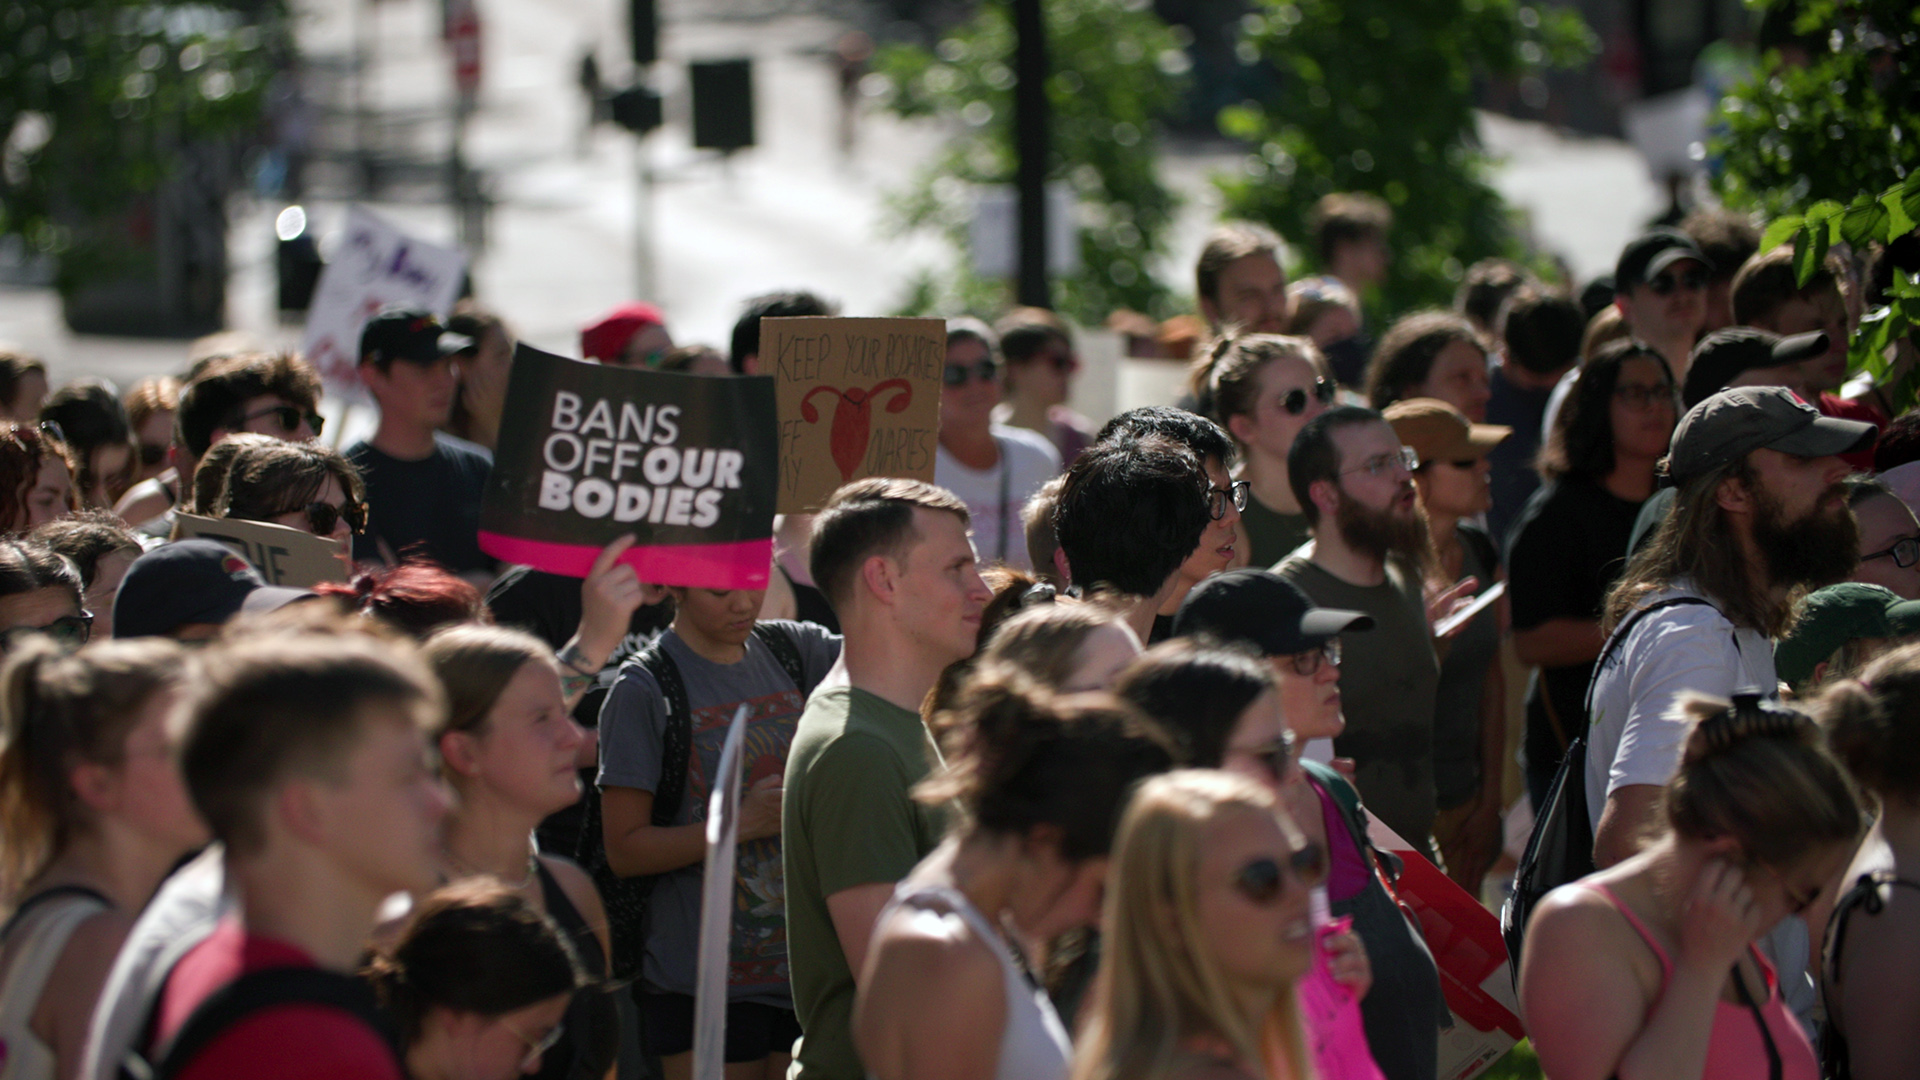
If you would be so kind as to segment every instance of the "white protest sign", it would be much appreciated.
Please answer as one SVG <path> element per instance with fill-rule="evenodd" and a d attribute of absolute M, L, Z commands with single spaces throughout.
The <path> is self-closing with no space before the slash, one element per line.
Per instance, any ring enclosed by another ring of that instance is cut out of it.
<path fill-rule="evenodd" d="M 724 1080 L 725 1025 L 728 1000 L 729 943 L 732 936 L 744 740 L 748 705 L 742 704 L 731 721 L 713 780 L 706 827 L 708 847 L 703 876 L 702 909 L 696 956 L 696 1001 L 692 1080 Z"/>
<path fill-rule="evenodd" d="M 331 253 L 314 294 L 302 348 L 305 359 L 318 371 L 328 392 L 351 400 L 370 401 L 358 374 L 360 336 L 366 322 L 385 307 L 400 306 L 420 307 L 444 318 L 458 297 L 467 259 L 459 250 L 415 239 L 362 207 L 349 206 L 342 234 Z"/>

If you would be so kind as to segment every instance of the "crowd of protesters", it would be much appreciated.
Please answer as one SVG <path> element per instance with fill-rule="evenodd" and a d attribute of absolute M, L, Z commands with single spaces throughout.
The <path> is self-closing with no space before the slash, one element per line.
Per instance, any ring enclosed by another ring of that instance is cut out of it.
<path fill-rule="evenodd" d="M 1806 281 L 1739 216 L 1710 210 L 1627 243 L 1611 278 L 1578 298 L 1500 259 L 1469 268 L 1454 308 L 1366 320 L 1391 251 L 1391 211 L 1374 197 L 1325 199 L 1310 239 L 1324 276 L 1289 283 L 1273 232 L 1233 223 L 1210 235 L 1195 268 L 1200 323 L 1183 399 L 1094 422 L 1067 406 L 1080 361 L 1072 328 L 1044 309 L 949 320 L 933 481 L 874 476 L 776 524 L 769 588 L 719 590 L 640 580 L 615 541 L 581 579 L 496 562 L 477 536 L 515 342 L 508 322 L 467 300 L 450 317 L 388 309 L 365 325 L 359 373 L 380 414 L 371 436 L 337 451 L 324 441 L 320 378 L 301 358 L 223 336 L 125 392 L 91 378 L 52 388 L 37 357 L 0 354 L 0 1077 L 690 1078 L 694 1072 L 709 810 L 731 721 L 746 715 L 721 1049 L 727 1080 L 1437 1079 L 1451 1014 L 1447 960 L 1400 895 L 1408 860 L 1430 860 L 1476 902 L 1500 895 L 1534 811 L 1573 798 L 1590 821 L 1593 872 L 1542 897 L 1513 959 L 1520 1018 L 1548 1077 L 1893 1077 L 1920 1075 L 1920 643 L 1920 448 L 1887 383 L 1845 379 L 1852 324 L 1906 249 L 1833 255 Z M 661 310 L 629 303 L 581 331 L 587 361 L 727 378 L 759 374 L 759 318 L 837 313 L 831 301 L 800 291 L 749 300 L 726 349 L 675 345 Z M 278 587 L 223 544 L 189 536 L 186 515 L 270 523 L 333 542 L 340 581 Z"/>

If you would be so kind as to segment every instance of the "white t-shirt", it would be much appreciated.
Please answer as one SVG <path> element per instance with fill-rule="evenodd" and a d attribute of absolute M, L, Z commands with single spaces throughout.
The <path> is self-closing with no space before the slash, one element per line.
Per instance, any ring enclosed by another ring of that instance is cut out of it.
<path fill-rule="evenodd" d="M 1046 437 L 1026 429 L 995 424 L 990 429 L 1000 451 L 1000 465 L 986 470 L 973 470 L 954 459 L 943 446 L 937 446 L 935 482 L 958 496 L 969 507 L 975 549 L 982 564 L 998 562 L 1017 569 L 1031 570 L 1021 513 L 1030 497 L 1062 470 L 1058 451 Z"/>
<path fill-rule="evenodd" d="M 1737 692 L 1757 692 L 1772 697 L 1778 692 L 1771 641 L 1754 628 L 1737 628 L 1714 607 L 1701 602 L 1670 606 L 1641 617 L 1594 675 L 1586 767 L 1586 797 L 1591 820 L 1597 828 L 1608 794 L 1627 785 L 1666 785 L 1678 768 L 1687 728 L 1685 721 L 1667 715 L 1677 698 L 1687 690 L 1726 698 Z M 1643 607 L 1681 596 L 1700 595 L 1683 579 L 1670 589 L 1648 597 Z"/>

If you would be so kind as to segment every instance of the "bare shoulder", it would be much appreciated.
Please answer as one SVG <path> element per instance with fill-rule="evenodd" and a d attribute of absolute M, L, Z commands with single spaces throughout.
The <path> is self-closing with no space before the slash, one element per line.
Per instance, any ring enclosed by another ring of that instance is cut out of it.
<path fill-rule="evenodd" d="M 890 985 L 912 989 L 918 1005 L 930 1015 L 944 1015 L 943 1023 L 952 1023 L 955 1009 L 976 1020 L 985 1014 L 1005 1011 L 1001 963 L 991 944 L 982 940 L 962 918 L 924 910 L 896 909 L 876 929 L 872 962 L 875 986 Z"/>

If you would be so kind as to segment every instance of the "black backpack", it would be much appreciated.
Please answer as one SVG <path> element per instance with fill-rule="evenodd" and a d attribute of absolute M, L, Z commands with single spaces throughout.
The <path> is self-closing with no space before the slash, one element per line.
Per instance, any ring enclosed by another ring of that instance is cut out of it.
<path fill-rule="evenodd" d="M 1586 796 L 1587 733 L 1582 729 L 1572 737 L 1550 786 L 1544 806 L 1537 808 L 1533 830 L 1517 869 L 1511 894 L 1501 909 L 1501 930 L 1509 955 L 1510 972 L 1517 988 L 1526 924 L 1541 899 L 1551 890 L 1594 873 L 1594 824 L 1590 819 Z M 1586 723 L 1591 724 L 1593 688 L 1610 658 L 1638 620 L 1659 610 L 1680 605 L 1713 605 L 1698 597 L 1678 597 L 1651 604 L 1632 613 L 1608 639 L 1594 667 L 1585 702 Z"/>
<path fill-rule="evenodd" d="M 137 1050 L 128 1053 L 118 1073 L 123 1080 L 169 1080 L 178 1075 L 221 1034 L 258 1011 L 286 1004 L 317 1005 L 348 1013 L 376 1032 L 393 1053 L 396 1071 L 404 1075 L 404 1055 L 398 1032 L 377 1006 L 371 987 L 365 981 L 342 973 L 307 967 L 283 967 L 255 971 L 237 978 L 202 1001 L 165 1047 L 156 1047 L 158 1063 L 151 1063 Z"/>
<path fill-rule="evenodd" d="M 656 875 L 621 877 L 613 873 L 605 852 L 600 801 L 595 791 L 583 801 L 583 823 L 575 859 L 591 874 L 608 911 L 612 949 L 609 967 L 612 978 L 623 981 L 638 978 L 644 946 L 644 921 Z M 668 717 L 663 736 L 663 761 L 650 817 L 653 827 L 672 826 L 684 800 L 691 753 L 692 726 L 690 705 L 679 668 L 663 648 L 663 638 L 657 638 L 629 662 L 646 669 L 661 690 Z M 806 681 L 802 659 L 791 632 L 778 621 L 756 623 L 751 633 L 769 650 L 804 698 L 812 689 Z"/>

